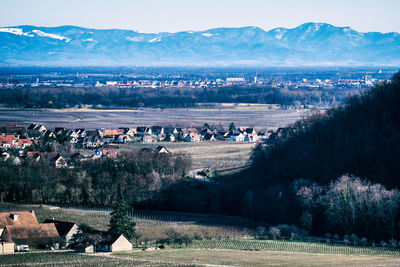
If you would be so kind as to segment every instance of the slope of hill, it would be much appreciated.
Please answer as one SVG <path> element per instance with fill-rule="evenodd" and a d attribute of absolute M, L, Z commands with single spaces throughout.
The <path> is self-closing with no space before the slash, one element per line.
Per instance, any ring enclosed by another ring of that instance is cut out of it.
<path fill-rule="evenodd" d="M 188 31 L 173 33 L 141 33 L 129 30 L 101 30 L 70 26 L 52 27 L 16 26 L 0 28 L 0 65 L 37 65 L 60 66 L 133 66 L 137 65 L 150 66 L 175 66 L 179 65 L 208 66 L 215 66 L 254 65 L 258 66 L 279 65 L 362 65 L 371 64 L 396 65 L 400 64 L 400 35 L 396 33 L 364 33 L 358 32 L 348 27 L 336 27 L 332 25 L 323 23 L 307 23 L 292 29 L 279 28 L 268 31 L 255 27 L 231 28 L 217 28 L 199 32 Z"/>
<path fill-rule="evenodd" d="M 376 86 L 362 95 L 350 98 L 344 106 L 328 110 L 327 114 L 312 117 L 294 124 L 289 131 L 289 138 L 277 138 L 274 144 L 264 149 L 258 149 L 254 154 L 254 162 L 252 172 L 253 181 L 257 184 L 267 185 L 285 183 L 300 179 L 309 179 L 320 184 L 326 184 L 340 176 L 347 173 L 369 179 L 374 182 L 378 182 L 387 186 L 400 188 L 400 114 L 398 110 L 400 103 L 400 72 L 393 77 L 392 83 Z"/>

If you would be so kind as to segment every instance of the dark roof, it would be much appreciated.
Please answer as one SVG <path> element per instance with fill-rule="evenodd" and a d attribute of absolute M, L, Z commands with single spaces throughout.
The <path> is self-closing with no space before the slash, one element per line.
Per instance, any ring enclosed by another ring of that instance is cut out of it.
<path fill-rule="evenodd" d="M 47 219 L 43 222 L 46 223 L 54 223 L 58 233 L 60 236 L 64 236 L 74 227 L 75 223 L 71 222 L 55 220 L 49 219 Z"/>
<path fill-rule="evenodd" d="M 204 137 L 204 140 L 210 140 L 214 137 L 215 138 L 214 134 L 206 133 Z"/>

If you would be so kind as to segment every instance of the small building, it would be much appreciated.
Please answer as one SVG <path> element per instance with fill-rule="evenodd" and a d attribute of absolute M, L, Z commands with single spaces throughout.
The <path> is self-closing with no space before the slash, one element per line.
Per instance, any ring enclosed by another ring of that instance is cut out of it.
<path fill-rule="evenodd" d="M 47 223 L 54 223 L 55 226 L 60 237 L 62 241 L 60 246 L 66 247 L 68 246 L 73 235 L 78 233 L 78 225 L 72 222 L 63 221 L 48 219 L 44 220 L 45 225 Z"/>
<path fill-rule="evenodd" d="M 163 146 L 158 146 L 158 147 L 154 149 L 154 152 L 157 154 L 164 154 L 162 153 L 166 154 L 170 154 L 170 152 Z"/>
<path fill-rule="evenodd" d="M 186 135 L 185 140 L 185 142 L 200 142 L 200 137 L 197 133 L 193 132 L 190 132 L 190 133 Z"/>
<path fill-rule="evenodd" d="M 127 251 L 131 251 L 132 249 L 132 244 L 128 239 L 127 240 L 123 234 L 118 235 L 106 233 L 104 232 L 102 236 L 103 236 L 103 240 L 96 246 L 96 251 L 101 252 L 110 252 Z"/>
<path fill-rule="evenodd" d="M 94 246 L 92 245 L 84 245 L 80 246 L 75 246 L 74 249 L 76 252 L 81 253 L 94 253 Z"/>

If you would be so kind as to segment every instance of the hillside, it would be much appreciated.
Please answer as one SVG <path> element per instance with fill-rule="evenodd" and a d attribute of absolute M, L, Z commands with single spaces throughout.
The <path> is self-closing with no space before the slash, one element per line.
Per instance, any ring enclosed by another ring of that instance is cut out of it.
<path fill-rule="evenodd" d="M 289 65 L 398 65 L 400 61 L 400 35 L 396 33 L 379 33 L 375 32 L 365 33 L 358 32 L 348 27 L 336 27 L 332 25 L 323 23 L 306 23 L 292 29 L 280 28 L 267 31 L 257 27 L 227 28 L 217 28 L 204 31 L 186 31 L 174 33 L 142 33 L 130 30 L 105 30 L 91 29 L 73 26 L 49 27 L 21 26 L 1 27 L 0 33 L 0 65 L 7 66 L 31 65 L 50 66 L 181 66 L 189 65 L 196 66 L 256 66 Z"/>
<path fill-rule="evenodd" d="M 307 179 L 320 184 L 326 184 L 344 174 L 350 174 L 369 179 L 374 182 L 378 182 L 390 187 L 400 187 L 400 115 L 398 111 L 400 104 L 400 73 L 396 73 L 391 83 L 379 85 L 364 93 L 360 96 L 350 98 L 345 105 L 328 110 L 326 114 L 319 114 L 294 124 L 289 131 L 289 137 L 278 137 L 274 143 L 264 149 L 258 149 L 254 154 L 254 163 L 251 171 L 252 181 L 256 184 L 268 185 L 285 183 L 300 179 Z"/>

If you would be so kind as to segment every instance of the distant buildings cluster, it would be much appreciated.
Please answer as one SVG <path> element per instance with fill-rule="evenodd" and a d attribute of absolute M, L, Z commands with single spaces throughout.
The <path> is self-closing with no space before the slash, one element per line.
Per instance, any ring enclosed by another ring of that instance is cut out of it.
<path fill-rule="evenodd" d="M 57 127 L 53 130 L 49 130 L 43 124 L 31 124 L 28 128 L 18 125 L 9 125 L 0 127 L 0 161 L 7 162 L 18 165 L 25 159 L 33 160 L 37 161 L 41 160 L 56 167 L 62 167 L 73 166 L 78 162 L 105 157 L 114 159 L 117 158 L 117 151 L 114 147 L 110 147 L 110 144 L 121 144 L 137 142 L 144 143 L 169 142 L 210 142 L 215 141 L 246 142 L 255 142 L 266 139 L 268 133 L 261 131 L 257 131 L 253 128 L 249 127 L 232 127 L 227 131 L 210 127 L 190 128 L 165 127 L 161 126 L 126 127 L 107 129 L 69 129 L 61 127 Z M 90 157 L 77 153 L 61 153 L 45 152 L 43 148 L 48 147 L 55 143 L 66 144 L 78 148 L 92 150 L 94 151 Z M 167 149 L 160 145 L 154 152 L 157 153 L 170 153 Z"/>
<path fill-rule="evenodd" d="M 68 78 L 62 79 L 41 78 L 40 81 L 38 77 L 35 82 L 27 78 L 23 78 L 6 82 L 0 82 L 0 88 L 47 87 L 73 87 L 77 88 L 92 87 L 105 87 L 128 88 L 155 88 L 188 87 L 196 88 L 219 87 L 238 85 L 248 86 L 261 85 L 281 88 L 285 87 L 292 88 L 358 88 L 369 87 L 376 83 L 385 80 L 373 78 L 371 75 L 366 75 L 360 78 L 346 79 L 323 79 L 315 78 L 311 79 L 307 77 L 299 80 L 281 79 L 268 79 L 255 76 L 250 78 L 237 77 L 217 78 L 212 80 L 206 79 L 192 79 L 161 80 L 157 78 L 139 79 L 135 79 L 122 81 L 109 79 L 105 79 L 94 81 L 92 78 L 87 80 L 83 79 L 76 80 Z"/>

